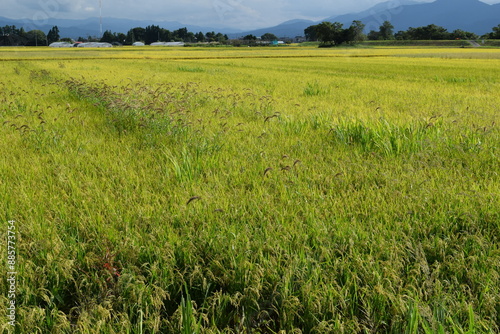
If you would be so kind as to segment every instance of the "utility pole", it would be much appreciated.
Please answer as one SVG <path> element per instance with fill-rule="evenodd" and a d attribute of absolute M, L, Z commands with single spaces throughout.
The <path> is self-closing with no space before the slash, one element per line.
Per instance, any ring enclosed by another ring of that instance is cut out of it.
<path fill-rule="evenodd" d="M 102 24 L 102 0 L 99 0 L 100 16 L 100 37 L 101 39 L 103 35 Z"/>

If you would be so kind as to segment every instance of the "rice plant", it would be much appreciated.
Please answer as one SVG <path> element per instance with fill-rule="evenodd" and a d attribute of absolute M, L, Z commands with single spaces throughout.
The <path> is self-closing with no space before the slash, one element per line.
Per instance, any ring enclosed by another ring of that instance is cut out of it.
<path fill-rule="evenodd" d="M 17 333 L 499 333 L 500 198 L 498 109 L 500 77 L 499 54 L 497 49 L 407 48 L 321 49 L 295 46 L 265 50 L 176 48 L 168 52 L 127 48 L 100 50 L 9 49 L 0 51 L 0 214 L 5 222 L 14 220 L 19 231 L 16 306 Z M 0 323 L 2 332 L 12 330 L 7 323 Z M 7 281 L 2 279 L 1 290 L 8 291 Z M 0 308 L 0 317 L 6 320 L 6 308 Z M 9 296 L 2 294 L 0 298 L 5 306 Z"/>

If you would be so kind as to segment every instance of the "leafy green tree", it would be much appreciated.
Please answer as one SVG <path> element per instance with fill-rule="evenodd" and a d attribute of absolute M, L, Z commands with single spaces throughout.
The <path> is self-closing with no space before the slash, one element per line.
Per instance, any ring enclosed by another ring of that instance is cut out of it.
<path fill-rule="evenodd" d="M 100 40 L 100 42 L 112 43 L 116 41 L 116 37 L 111 31 L 107 30 L 103 33 L 103 35 Z"/>
<path fill-rule="evenodd" d="M 0 27 L 0 35 L 5 36 L 3 35 L 17 34 L 18 30 L 15 25 L 10 26 L 8 25 L 7 25 L 3 27 Z"/>
<path fill-rule="evenodd" d="M 442 40 L 449 39 L 449 33 L 446 28 L 432 24 L 425 27 L 424 28 L 424 29 L 428 34 L 429 39 L 434 40 Z"/>
<path fill-rule="evenodd" d="M 488 38 L 493 39 L 500 39 L 500 24 L 497 26 L 492 28 L 492 32 L 487 35 Z"/>
<path fill-rule="evenodd" d="M 145 28 L 144 35 L 144 41 L 146 44 L 150 44 L 156 42 L 160 40 L 160 36 L 161 30 L 159 26 L 154 25 L 150 25 Z"/>
<path fill-rule="evenodd" d="M 365 26 L 361 21 L 355 20 L 354 20 L 348 30 L 347 35 L 347 42 L 352 43 L 359 43 L 365 40 L 366 40 L 366 36 L 363 31 L 364 31 Z"/>
<path fill-rule="evenodd" d="M 409 37 L 409 33 L 406 31 L 399 31 L 394 35 L 396 40 L 406 40 L 410 39 Z"/>
<path fill-rule="evenodd" d="M 56 42 L 60 40 L 59 30 L 57 26 L 54 26 L 54 27 L 50 29 L 47 35 L 47 42 L 50 44 L 54 42 Z"/>
<path fill-rule="evenodd" d="M 343 30 L 343 25 L 338 22 L 334 22 L 334 23 L 326 21 L 317 25 L 313 25 L 305 29 L 304 32 L 306 36 L 306 39 L 310 41 L 315 40 L 321 41 L 322 45 L 340 45 L 346 43 L 355 44 L 353 43 L 358 43 L 366 39 L 366 36 L 363 32 L 365 25 L 360 21 L 354 20 L 349 28 Z"/>
<path fill-rule="evenodd" d="M 257 39 L 257 37 L 251 34 L 245 36 L 244 35 L 243 40 L 250 41 L 256 41 Z"/>
<path fill-rule="evenodd" d="M 183 41 L 188 42 L 189 40 L 188 32 L 187 28 L 182 28 L 177 30 L 176 29 L 173 33 L 174 37 L 175 40 L 179 41 Z"/>
<path fill-rule="evenodd" d="M 43 31 L 39 30 L 32 30 L 28 32 L 27 31 L 26 36 L 27 41 L 26 44 L 28 46 L 43 46 L 47 45 L 47 37 L 45 33 Z"/>
<path fill-rule="evenodd" d="M 202 43 L 206 41 L 206 37 L 205 36 L 202 32 L 198 32 L 195 36 L 197 42 Z"/>
<path fill-rule="evenodd" d="M 329 43 L 333 45 L 334 43 L 334 28 L 332 23 L 330 22 L 326 22 L 326 21 L 316 25 L 316 35 L 319 41 L 323 44 Z"/>
<path fill-rule="evenodd" d="M 14 25 L 12 26 L 7 25 L 3 27 L 0 27 L 0 46 L 11 46 L 16 45 L 14 39 L 15 36 L 18 36 L 18 30 Z"/>
<path fill-rule="evenodd" d="M 500 39 L 500 24 L 497 26 L 492 28 L 494 35 L 495 37 Z"/>
<path fill-rule="evenodd" d="M 187 42 L 192 43 L 196 42 L 196 38 L 194 33 L 192 32 L 188 32 L 187 36 L 184 41 Z"/>
<path fill-rule="evenodd" d="M 261 36 L 261 40 L 268 41 L 274 41 L 278 40 L 278 37 L 275 35 L 271 33 L 265 33 L 265 34 Z"/>
<path fill-rule="evenodd" d="M 371 30 L 367 35 L 368 40 L 380 40 L 381 38 L 380 33 L 379 31 Z"/>
<path fill-rule="evenodd" d="M 18 37 L 19 45 L 28 45 L 28 41 L 29 37 L 28 34 L 23 27 L 21 27 L 18 32 Z"/>
<path fill-rule="evenodd" d="M 174 35 L 174 33 L 167 29 L 160 29 L 160 40 L 162 41 L 169 42 L 175 40 L 176 38 Z M 177 40 L 179 40 L 178 38 Z"/>
<path fill-rule="evenodd" d="M 121 44 L 124 44 L 126 41 L 127 35 L 126 35 L 123 33 L 116 33 L 115 36 L 115 42 L 117 42 Z"/>
<path fill-rule="evenodd" d="M 343 29 L 342 30 L 343 25 L 338 22 L 331 23 L 333 22 L 324 21 L 316 26 L 316 33 L 318 40 L 322 42 L 323 45 L 339 45 L 343 43 L 345 39 L 345 33 Z"/>
<path fill-rule="evenodd" d="M 388 21 L 384 21 L 382 25 L 379 27 L 379 31 L 377 31 L 371 30 L 368 34 L 367 36 L 369 40 L 390 40 L 395 39 L 394 32 L 394 26 Z"/>
<path fill-rule="evenodd" d="M 11 26 L 7 25 L 0 29 L 0 46 L 10 46 L 27 45 L 28 41 L 28 35 L 24 29 L 24 28 L 17 29 L 15 25 Z"/>
<path fill-rule="evenodd" d="M 145 28 L 140 27 L 136 27 L 132 29 L 132 32 L 134 36 L 135 41 L 145 41 Z"/>
<path fill-rule="evenodd" d="M 394 26 L 388 21 L 384 21 L 382 25 L 379 28 L 380 39 L 385 40 L 390 40 L 394 39 Z"/>
<path fill-rule="evenodd" d="M 129 30 L 127 33 L 125 40 L 125 45 L 131 45 L 136 42 L 134 32 L 133 34 L 133 30 Z"/>
<path fill-rule="evenodd" d="M 217 42 L 222 43 L 224 43 L 229 39 L 228 36 L 221 33 L 217 33 L 216 38 Z"/>
<path fill-rule="evenodd" d="M 304 30 L 304 34 L 307 41 L 316 41 L 318 40 L 317 33 L 317 25 L 313 25 L 308 27 Z"/>
<path fill-rule="evenodd" d="M 407 31 L 408 39 L 415 40 L 440 40 L 449 39 L 450 35 L 446 29 L 436 25 L 432 24 L 427 26 L 415 28 L 410 27 Z"/>
<path fill-rule="evenodd" d="M 215 42 L 216 40 L 216 34 L 213 30 L 212 32 L 207 32 L 205 36 L 206 36 L 206 41 L 211 42 Z"/>
<path fill-rule="evenodd" d="M 411 27 L 406 31 L 406 35 L 407 39 L 412 40 L 420 40 L 427 39 L 424 37 L 424 33 L 421 27 L 419 27 L 415 28 Z"/>
<path fill-rule="evenodd" d="M 472 39 L 472 40 L 480 38 L 474 33 L 465 31 L 464 31 L 460 29 L 456 29 L 456 30 L 449 34 L 449 38 L 452 39 Z"/>
<path fill-rule="evenodd" d="M 250 34 L 245 36 L 241 39 L 243 40 L 242 44 L 245 45 L 252 46 L 256 46 L 257 44 L 257 37 L 254 35 Z"/>

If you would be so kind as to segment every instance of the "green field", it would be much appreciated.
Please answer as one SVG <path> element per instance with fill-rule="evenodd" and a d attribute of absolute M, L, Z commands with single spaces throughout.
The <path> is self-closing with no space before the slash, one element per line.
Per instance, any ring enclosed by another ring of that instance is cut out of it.
<path fill-rule="evenodd" d="M 0 321 L 4 333 L 500 333 L 500 49 L 362 47 L 321 49 L 294 46 L 281 48 L 118 48 L 107 50 L 57 50 L 46 48 L 0 48 L 0 191 L 1 239 L 8 240 L 8 225 L 15 226 L 16 330 L 8 322 L 9 289 L 7 244 L 1 251 L 2 269 Z"/>

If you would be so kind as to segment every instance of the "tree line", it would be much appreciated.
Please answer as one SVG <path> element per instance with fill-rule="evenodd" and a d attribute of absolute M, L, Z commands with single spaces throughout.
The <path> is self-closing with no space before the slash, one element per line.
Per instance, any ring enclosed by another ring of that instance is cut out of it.
<path fill-rule="evenodd" d="M 248 35 L 239 40 L 230 40 L 228 36 L 219 32 L 217 33 L 213 31 L 205 33 L 201 32 L 195 33 L 191 32 L 186 28 L 182 28 L 172 31 L 160 27 L 156 25 L 150 25 L 144 28 L 142 27 L 136 27 L 129 30 L 126 34 L 113 32 L 109 30 L 105 31 L 101 38 L 93 37 L 78 37 L 77 41 L 84 42 L 105 42 L 115 44 L 131 45 L 136 42 L 141 42 L 148 44 L 160 41 L 165 42 L 206 43 L 215 43 L 228 44 L 236 46 L 245 45 L 258 45 L 256 36 L 252 35 Z M 40 30 L 32 30 L 27 32 L 22 28 L 17 28 L 13 26 L 0 27 L 0 46 L 45 46 L 58 41 L 74 42 L 69 38 L 61 38 L 59 30 L 57 26 L 52 27 L 47 34 Z M 271 33 L 267 33 L 261 36 L 261 41 L 272 41 L 279 40 L 277 36 Z"/>
<path fill-rule="evenodd" d="M 115 33 L 108 31 L 104 32 L 100 42 L 117 43 L 127 45 L 131 45 L 135 42 L 142 42 L 146 44 L 150 44 L 158 41 L 167 42 L 203 43 L 211 43 L 230 44 L 236 46 L 243 45 L 257 45 L 258 37 L 251 34 L 245 36 L 238 40 L 230 40 L 226 34 L 212 32 L 202 33 L 204 32 L 193 33 L 188 31 L 186 27 L 173 31 L 161 28 L 155 25 L 150 25 L 145 28 L 137 27 L 129 30 L 127 34 L 119 33 Z M 277 41 L 278 37 L 271 33 L 265 33 L 260 38 L 261 41 Z"/>
<path fill-rule="evenodd" d="M 446 28 L 433 24 L 415 28 L 411 27 L 407 30 L 394 33 L 394 26 L 388 21 L 386 21 L 380 26 L 378 31 L 371 30 L 367 36 L 368 40 L 445 40 L 468 39 L 478 39 L 479 37 L 477 34 L 459 29 L 449 32 Z"/>
<path fill-rule="evenodd" d="M 129 30 L 127 34 L 120 33 L 116 33 L 106 30 L 101 38 L 91 37 L 78 37 L 77 41 L 86 42 L 100 42 L 117 43 L 127 45 L 131 45 L 135 42 L 139 41 L 148 44 L 159 41 L 170 42 L 184 42 L 188 43 L 203 42 L 214 42 L 225 43 L 229 38 L 221 33 L 209 32 L 205 33 L 201 32 L 195 33 L 189 32 L 186 27 L 173 31 L 161 28 L 155 25 L 150 25 L 145 28 L 137 27 Z M 47 34 L 40 30 L 33 30 L 27 31 L 23 28 L 17 28 L 14 25 L 8 26 L 0 27 L 0 46 L 46 46 L 54 42 L 61 41 L 73 42 L 71 38 L 61 38 L 59 28 L 56 26 L 52 27 Z"/>
<path fill-rule="evenodd" d="M 330 22 L 326 21 L 319 24 L 310 26 L 304 30 L 305 37 L 309 41 L 320 41 L 324 45 L 332 45 L 351 44 L 360 42 L 366 39 L 366 37 L 363 32 L 365 25 L 360 21 L 354 20 L 350 27 L 346 29 L 343 28 L 343 24 L 338 22 Z"/>
<path fill-rule="evenodd" d="M 360 21 L 354 21 L 349 28 L 344 29 L 342 24 L 338 22 L 330 22 L 326 21 L 319 24 L 310 26 L 304 30 L 305 37 L 309 41 L 320 41 L 322 46 L 329 46 L 347 44 L 354 44 L 366 40 L 444 40 L 467 39 L 477 39 L 480 37 L 474 33 L 465 31 L 459 29 L 449 32 L 446 28 L 432 24 L 425 26 L 415 28 L 411 27 L 405 31 L 394 32 L 394 26 L 388 21 L 383 22 L 378 31 L 372 30 L 367 34 L 363 32 L 365 25 Z M 495 39 L 500 39 L 500 25 L 493 28 L 491 32 L 482 36 L 482 38 Z"/>
<path fill-rule="evenodd" d="M 172 31 L 162 28 L 156 25 L 150 25 L 145 28 L 139 27 L 133 28 L 128 31 L 127 34 L 119 33 L 114 33 L 108 30 L 104 32 L 100 42 L 117 43 L 127 45 L 131 45 L 136 42 L 141 42 L 148 44 L 161 41 L 164 42 L 183 42 L 187 43 L 206 42 L 218 42 L 222 43 L 228 40 L 228 36 L 221 33 L 209 32 L 205 33 L 201 32 L 196 33 L 190 32 L 187 28 L 183 28 Z"/>
<path fill-rule="evenodd" d="M 8 25 L 0 28 L 0 46 L 44 46 L 57 41 L 62 40 L 59 34 L 59 30 L 57 26 L 52 27 L 47 34 L 40 30 L 35 29 L 33 30 L 27 31 L 22 27 L 18 29 L 15 25 L 10 26 Z"/>
<path fill-rule="evenodd" d="M 355 44 L 367 40 L 442 40 L 465 39 L 478 39 L 479 35 L 458 29 L 450 32 L 445 28 L 433 24 L 415 28 L 411 27 L 405 31 L 394 32 L 394 26 L 388 21 L 383 22 L 378 31 L 372 30 L 367 34 L 363 33 L 365 26 L 361 21 L 354 21 L 347 29 L 339 22 L 325 22 L 310 26 L 303 31 L 307 41 L 320 41 L 323 46 L 349 44 Z M 126 34 L 113 32 L 106 30 L 101 38 L 90 37 L 86 38 L 79 37 L 77 41 L 97 41 L 129 45 L 139 41 L 148 44 L 159 41 L 169 42 L 173 41 L 190 43 L 203 42 L 214 42 L 237 45 L 243 43 L 247 45 L 256 45 L 257 37 L 253 35 L 247 35 L 237 42 L 229 41 L 228 36 L 221 33 L 209 32 L 205 33 L 201 32 L 196 33 L 190 32 L 185 28 L 170 31 L 151 24 L 145 28 L 137 27 L 129 30 Z M 0 46 L 37 46 L 48 45 L 57 41 L 73 41 L 69 38 L 61 38 L 59 30 L 57 26 L 52 27 L 47 34 L 40 30 L 34 30 L 26 31 L 22 28 L 8 25 L 0 28 Z M 500 39 L 500 24 L 492 28 L 492 32 L 486 34 L 480 37 L 490 39 Z M 273 41 L 278 39 L 275 35 L 268 33 L 261 37 L 261 41 Z"/>

